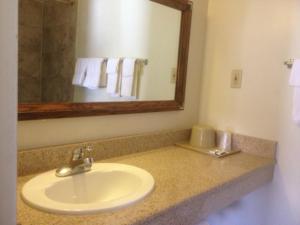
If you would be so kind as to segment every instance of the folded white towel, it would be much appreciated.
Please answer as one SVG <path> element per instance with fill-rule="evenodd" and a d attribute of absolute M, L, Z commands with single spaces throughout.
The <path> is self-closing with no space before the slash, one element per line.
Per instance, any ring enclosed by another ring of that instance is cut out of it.
<path fill-rule="evenodd" d="M 83 86 L 90 89 L 97 89 L 101 87 L 102 84 L 103 86 L 103 82 L 101 82 L 101 79 L 102 77 L 102 81 L 105 75 L 103 72 L 102 67 L 103 69 L 104 59 L 102 58 L 91 58 L 86 60 L 88 61 L 88 66 L 86 75 L 85 79 L 83 83 Z"/>
<path fill-rule="evenodd" d="M 88 64 L 88 60 L 83 58 L 79 58 L 76 63 L 75 72 L 74 74 L 72 83 L 73 85 L 82 86 L 86 76 L 87 72 Z"/>
<path fill-rule="evenodd" d="M 128 76 L 130 77 L 122 77 L 121 90 L 121 96 L 124 97 L 134 97 L 135 95 L 135 93 L 133 93 L 134 83 L 134 77 L 132 76 Z"/>
<path fill-rule="evenodd" d="M 133 93 L 134 85 L 135 72 L 136 64 L 136 59 L 133 59 L 127 58 L 123 60 L 122 68 L 121 91 L 121 96 L 126 97 L 130 97 L 135 95 L 135 93 Z"/>
<path fill-rule="evenodd" d="M 290 79 L 290 85 L 293 86 L 294 86 L 295 90 L 294 91 L 293 110 L 293 119 L 297 125 L 300 125 L 300 59 L 295 59 L 297 60 L 294 60 L 293 66 Z"/>
<path fill-rule="evenodd" d="M 107 83 L 107 93 L 114 95 L 114 96 L 118 94 L 119 92 L 119 76 L 116 72 L 116 74 L 108 74 L 107 77 L 108 78 Z"/>
<path fill-rule="evenodd" d="M 135 66 L 137 59 L 131 58 L 126 58 L 123 60 L 122 69 L 122 76 L 133 76 L 135 71 Z"/>
<path fill-rule="evenodd" d="M 109 58 L 107 64 L 106 73 L 109 74 L 113 74 L 118 73 L 120 60 L 119 58 Z"/>
<path fill-rule="evenodd" d="M 114 95 L 114 96 L 119 94 L 120 90 L 120 73 L 119 69 L 120 59 L 118 58 L 109 58 L 107 62 L 106 72 L 107 76 L 107 93 Z"/>
<path fill-rule="evenodd" d="M 129 58 L 123 60 L 122 68 L 121 87 L 121 96 L 126 97 L 134 97 L 136 100 L 138 97 L 139 91 L 140 77 L 143 71 L 143 68 L 144 64 L 142 60 L 136 59 L 129 59 Z"/>

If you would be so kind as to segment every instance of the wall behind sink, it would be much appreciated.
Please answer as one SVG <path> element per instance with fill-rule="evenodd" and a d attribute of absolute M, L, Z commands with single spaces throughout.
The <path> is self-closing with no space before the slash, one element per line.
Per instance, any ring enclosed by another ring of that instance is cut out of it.
<path fill-rule="evenodd" d="M 203 59 L 202 54 L 204 46 L 206 15 L 208 0 L 198 0 L 194 2 L 190 54 L 188 69 L 188 74 L 186 98 L 185 110 L 176 112 L 149 113 L 145 114 L 108 116 L 64 119 L 18 122 L 18 145 L 19 149 L 24 149 L 45 146 L 77 142 L 94 139 L 149 132 L 159 130 L 183 128 L 189 128 L 198 121 L 198 114 L 200 78 L 202 67 L 202 63 Z"/>

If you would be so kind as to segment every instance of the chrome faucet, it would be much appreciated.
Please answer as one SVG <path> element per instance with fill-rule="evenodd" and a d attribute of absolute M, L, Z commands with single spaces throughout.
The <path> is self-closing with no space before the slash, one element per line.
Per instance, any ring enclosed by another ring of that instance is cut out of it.
<path fill-rule="evenodd" d="M 86 147 L 82 147 L 74 150 L 69 165 L 67 166 L 62 167 L 56 170 L 56 176 L 59 177 L 65 177 L 87 172 L 91 170 L 93 162 L 93 158 L 91 156 L 92 149 L 91 145 Z"/>

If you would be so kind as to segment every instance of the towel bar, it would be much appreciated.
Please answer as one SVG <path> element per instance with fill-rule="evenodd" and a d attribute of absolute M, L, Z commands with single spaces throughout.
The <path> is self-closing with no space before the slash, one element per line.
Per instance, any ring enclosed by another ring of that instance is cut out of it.
<path fill-rule="evenodd" d="M 149 61 L 148 59 L 144 59 L 143 61 L 144 65 L 148 65 Z"/>
<path fill-rule="evenodd" d="M 290 69 L 293 67 L 294 59 L 290 59 L 286 61 L 285 60 L 284 65 L 285 65 Z"/>
<path fill-rule="evenodd" d="M 149 64 L 149 60 L 147 59 L 139 59 L 140 61 L 144 63 L 145 66 Z M 104 58 L 107 63 L 108 58 Z M 125 58 L 121 58 L 122 60 Z"/>

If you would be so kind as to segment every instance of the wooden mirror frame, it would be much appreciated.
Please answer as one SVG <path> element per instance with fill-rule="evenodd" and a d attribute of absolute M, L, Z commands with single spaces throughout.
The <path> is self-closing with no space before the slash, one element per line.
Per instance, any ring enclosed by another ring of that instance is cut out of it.
<path fill-rule="evenodd" d="M 183 110 L 184 108 L 185 93 L 189 47 L 192 12 L 192 2 L 185 0 L 149 0 L 178 10 L 182 12 L 180 35 L 178 61 L 178 68 L 177 70 L 178 74 L 176 82 L 175 99 L 166 101 L 142 101 L 120 102 L 81 103 L 62 103 L 18 104 L 18 116 L 19 120 L 31 120 L 56 118 L 80 117 L 106 115 L 140 113 L 151 112 L 170 111 Z"/>

